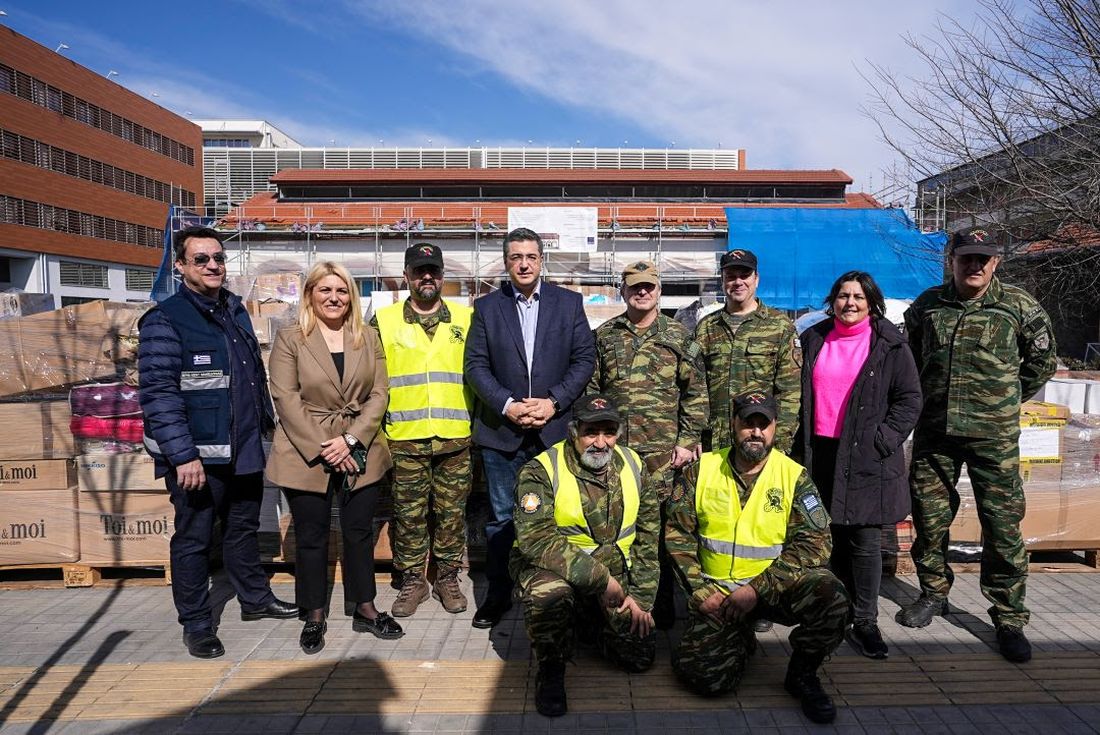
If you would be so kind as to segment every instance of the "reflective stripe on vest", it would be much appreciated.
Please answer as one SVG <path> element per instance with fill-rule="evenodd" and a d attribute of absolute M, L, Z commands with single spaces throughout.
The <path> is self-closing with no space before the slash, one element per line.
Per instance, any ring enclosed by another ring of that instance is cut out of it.
<path fill-rule="evenodd" d="M 745 506 L 741 508 L 737 485 L 728 460 L 730 448 L 702 454 L 695 491 L 696 512 L 698 521 L 699 555 L 704 574 L 709 579 L 731 589 L 744 584 L 767 569 L 782 552 L 796 484 L 803 471 L 802 467 L 778 451 L 772 450 Z"/>
<path fill-rule="evenodd" d="M 407 323 L 404 318 L 404 301 L 380 309 L 376 314 L 380 338 L 386 355 L 389 391 L 389 406 L 384 428 L 387 437 L 396 440 L 439 438 L 462 438 L 470 436 L 473 395 L 463 380 L 463 357 L 472 314 L 471 307 L 447 302 L 451 317 L 451 322 L 439 322 L 431 340 L 419 323 Z"/>
<path fill-rule="evenodd" d="M 568 542 L 590 555 L 600 546 L 592 537 L 583 509 L 579 486 L 576 478 L 563 463 L 562 453 L 568 445 L 563 441 L 554 445 L 536 457 L 550 477 L 555 506 L 555 520 L 559 533 L 567 537 Z M 640 500 L 641 476 L 641 459 L 632 449 L 615 446 L 615 453 L 623 459 L 623 466 L 619 476 L 623 497 L 623 521 L 615 542 L 622 554 L 627 568 L 631 567 L 630 549 L 636 536 L 636 524 Z"/>
<path fill-rule="evenodd" d="M 231 445 L 197 444 L 196 448 L 200 457 L 204 459 L 231 459 Z M 146 448 L 153 454 L 163 456 L 163 455 L 157 442 L 147 435 L 143 435 L 143 442 Z"/>

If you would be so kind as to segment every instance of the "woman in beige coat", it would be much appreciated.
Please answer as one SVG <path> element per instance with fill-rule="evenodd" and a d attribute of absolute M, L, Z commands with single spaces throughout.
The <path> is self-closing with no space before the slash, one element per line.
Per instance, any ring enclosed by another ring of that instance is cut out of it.
<path fill-rule="evenodd" d="M 296 544 L 296 601 L 306 620 L 299 642 L 306 653 L 316 653 L 324 647 L 328 544 L 332 502 L 339 502 L 344 554 L 343 561 L 345 603 L 354 603 L 353 629 L 383 638 L 402 637 L 402 629 L 387 613 L 376 611 L 375 600 L 373 519 L 378 498 L 380 480 L 393 463 L 380 428 L 387 407 L 388 391 L 384 352 L 374 331 L 363 322 L 355 282 L 343 266 L 323 261 L 313 267 L 306 278 L 297 325 L 278 330 L 269 362 L 271 394 L 279 417 L 273 448 L 266 469 L 269 480 L 285 489 L 294 523 Z"/>

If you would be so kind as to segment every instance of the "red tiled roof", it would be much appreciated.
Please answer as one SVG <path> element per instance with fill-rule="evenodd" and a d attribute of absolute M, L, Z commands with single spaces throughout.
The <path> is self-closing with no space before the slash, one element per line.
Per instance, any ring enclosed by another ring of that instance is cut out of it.
<path fill-rule="evenodd" d="M 852 178 L 840 170 L 763 170 L 631 169 L 555 169 L 481 168 L 477 169 L 455 168 L 405 168 L 401 169 L 287 169 L 273 175 L 269 181 L 278 184 L 333 184 L 430 183 L 467 184 L 492 183 L 650 183 L 753 184 L 771 185 L 790 184 L 852 184 Z"/>
<path fill-rule="evenodd" d="M 221 222 L 232 225 L 239 220 L 252 220 L 276 228 L 290 228 L 294 223 L 324 222 L 326 228 L 341 229 L 345 228 L 392 225 L 400 220 L 423 220 L 426 228 L 469 228 L 475 220 L 485 224 L 491 221 L 503 226 L 507 221 L 509 207 L 524 206 L 524 202 L 506 201 L 429 202 L 419 201 L 358 201 L 280 202 L 274 193 L 264 192 L 256 195 L 231 211 Z M 868 193 L 847 194 L 844 201 L 805 203 L 778 201 L 773 203 L 747 202 L 705 204 L 625 201 L 613 203 L 557 202 L 532 202 L 529 206 L 597 206 L 600 225 L 606 227 L 614 220 L 625 228 L 651 227 L 659 218 L 669 228 L 686 224 L 706 228 L 711 220 L 723 221 L 726 207 L 752 207 L 852 209 L 881 208 L 880 204 Z"/>
<path fill-rule="evenodd" d="M 1100 231 L 1084 225 L 1067 225 L 1059 229 L 1055 237 L 1047 239 L 1034 241 L 1022 248 L 1021 252 L 1028 255 L 1064 251 L 1079 247 L 1084 248 L 1093 248 L 1100 247 Z"/>

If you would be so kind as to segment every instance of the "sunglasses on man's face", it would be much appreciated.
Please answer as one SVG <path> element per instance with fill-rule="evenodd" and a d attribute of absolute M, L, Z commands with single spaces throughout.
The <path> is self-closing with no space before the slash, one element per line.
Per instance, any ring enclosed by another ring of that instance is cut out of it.
<path fill-rule="evenodd" d="M 212 260 L 219 265 L 224 265 L 226 261 L 226 256 L 224 252 L 217 252 L 212 255 L 204 253 L 199 253 L 191 258 L 190 264 L 197 266 L 205 266 Z M 185 257 L 182 262 L 189 263 Z"/>

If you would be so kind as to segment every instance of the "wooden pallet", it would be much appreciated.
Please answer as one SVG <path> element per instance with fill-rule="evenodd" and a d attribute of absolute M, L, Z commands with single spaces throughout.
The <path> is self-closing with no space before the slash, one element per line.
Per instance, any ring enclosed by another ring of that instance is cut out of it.
<path fill-rule="evenodd" d="M 68 588 L 92 587 L 106 585 L 128 584 L 171 585 L 171 568 L 169 562 L 164 560 L 103 563 L 85 563 L 79 562 L 48 564 L 0 565 L 0 589 L 20 589 L 62 586 Z M 162 572 L 154 576 L 117 576 L 114 570 L 154 570 L 159 568 Z"/>

